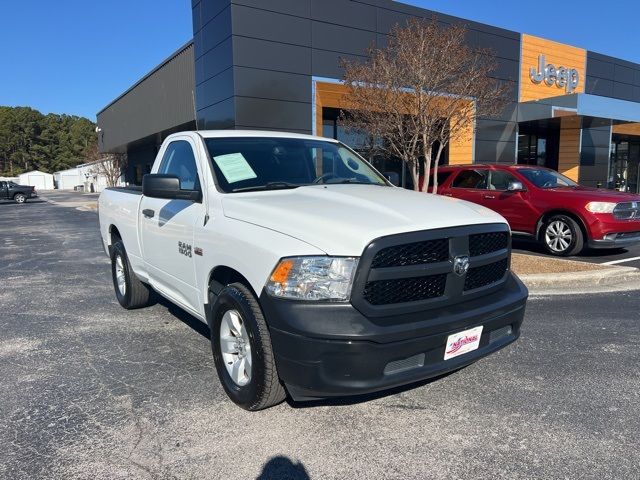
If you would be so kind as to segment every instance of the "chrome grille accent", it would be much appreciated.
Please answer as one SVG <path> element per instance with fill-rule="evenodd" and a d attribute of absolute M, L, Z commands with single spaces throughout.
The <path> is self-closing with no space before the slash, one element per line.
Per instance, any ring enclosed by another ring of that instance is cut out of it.
<path fill-rule="evenodd" d="M 640 219 L 640 202 L 623 202 L 617 204 L 613 211 L 614 217 L 618 219 Z"/>

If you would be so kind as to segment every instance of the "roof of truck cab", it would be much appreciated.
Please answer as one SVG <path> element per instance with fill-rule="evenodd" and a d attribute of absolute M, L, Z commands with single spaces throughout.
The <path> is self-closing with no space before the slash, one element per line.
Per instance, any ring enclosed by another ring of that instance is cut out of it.
<path fill-rule="evenodd" d="M 255 130 L 202 130 L 197 132 L 195 132 L 206 138 L 217 138 L 240 137 L 250 137 L 273 138 L 292 138 L 310 140 L 328 141 L 338 143 L 335 139 L 310 135 L 287 132 Z"/>

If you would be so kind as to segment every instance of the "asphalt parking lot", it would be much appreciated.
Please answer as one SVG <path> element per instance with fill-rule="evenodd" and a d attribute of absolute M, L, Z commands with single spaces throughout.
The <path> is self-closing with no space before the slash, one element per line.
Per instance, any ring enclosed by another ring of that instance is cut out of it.
<path fill-rule="evenodd" d="M 43 202 L 0 206 L 0 479 L 61 478 L 119 479 L 220 478 L 364 479 L 487 478 L 638 478 L 640 443 L 640 352 L 640 291 L 596 295 L 531 298 L 520 341 L 497 353 L 445 378 L 374 396 L 313 404 L 285 403 L 265 411 L 249 414 L 230 403 L 216 379 L 205 326 L 163 300 L 148 309 L 127 312 L 119 307 L 113 294 L 108 261 L 100 246 L 95 213 Z"/>

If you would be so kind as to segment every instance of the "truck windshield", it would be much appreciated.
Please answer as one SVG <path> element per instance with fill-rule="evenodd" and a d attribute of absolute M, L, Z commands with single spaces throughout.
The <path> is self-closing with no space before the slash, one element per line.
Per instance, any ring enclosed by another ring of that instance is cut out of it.
<path fill-rule="evenodd" d="M 538 188 L 577 187 L 578 184 L 559 173 L 551 170 L 545 169 L 525 168 L 521 168 L 517 170 Z"/>
<path fill-rule="evenodd" d="M 211 157 L 219 188 L 228 193 L 247 191 L 293 188 L 316 184 L 364 184 L 388 186 L 388 182 L 355 152 L 340 143 L 293 138 L 261 137 L 232 137 L 228 138 L 205 138 L 205 142 Z"/>

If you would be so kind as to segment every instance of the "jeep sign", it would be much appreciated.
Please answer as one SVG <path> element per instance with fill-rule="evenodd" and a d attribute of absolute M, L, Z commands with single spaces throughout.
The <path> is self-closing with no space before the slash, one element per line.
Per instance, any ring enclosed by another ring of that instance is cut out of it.
<path fill-rule="evenodd" d="M 546 64 L 545 60 L 545 56 L 541 54 L 538 58 L 538 67 L 530 67 L 530 77 L 533 83 L 539 84 L 544 81 L 549 86 L 555 85 L 559 88 L 564 88 L 567 93 L 571 93 L 575 90 L 579 83 L 579 73 L 577 69 L 572 68 L 568 68 L 561 66 L 557 68 L 552 64 Z"/>

